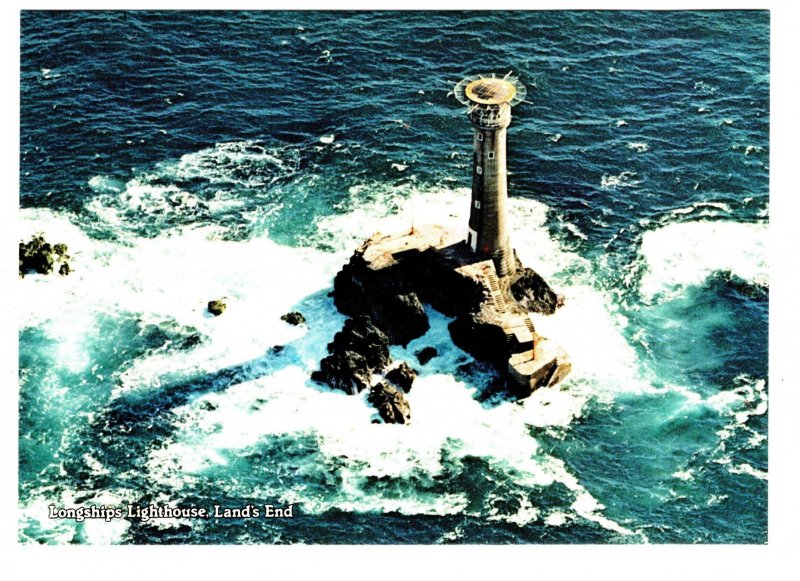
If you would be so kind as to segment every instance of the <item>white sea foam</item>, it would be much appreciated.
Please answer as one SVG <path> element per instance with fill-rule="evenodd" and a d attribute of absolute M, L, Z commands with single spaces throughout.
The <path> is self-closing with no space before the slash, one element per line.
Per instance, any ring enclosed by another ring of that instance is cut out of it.
<path fill-rule="evenodd" d="M 686 397 L 683 407 L 710 407 L 729 421 L 716 434 L 718 438 L 717 446 L 709 451 L 709 456 L 713 462 L 724 465 L 731 474 L 744 474 L 767 481 L 768 476 L 766 472 L 756 469 L 749 464 L 735 461 L 739 449 L 729 445 L 733 438 L 738 434 L 747 436 L 747 447 L 754 448 L 764 445 L 767 439 L 766 433 L 762 433 L 750 425 L 750 419 L 756 416 L 764 415 L 768 409 L 768 397 L 765 380 L 742 375 L 734 379 L 732 385 L 706 397 L 681 386 L 671 386 L 667 388 Z M 682 471 L 676 471 L 672 476 L 684 480 L 691 480 L 694 476 L 694 471 L 689 469 Z"/>
<path fill-rule="evenodd" d="M 104 193 L 119 193 L 123 191 L 125 186 L 124 183 L 118 180 L 105 176 L 97 175 L 99 176 L 94 176 L 89 180 L 88 184 L 95 192 Z"/>
<path fill-rule="evenodd" d="M 651 299 L 657 295 L 671 295 L 690 285 L 700 284 L 714 272 L 729 272 L 745 280 L 768 287 L 768 226 L 764 224 L 755 224 L 732 222 L 706 222 L 696 221 L 670 224 L 644 234 L 640 251 L 646 262 L 647 270 L 641 281 L 640 289 L 644 298 Z"/>
<path fill-rule="evenodd" d="M 708 216 L 714 216 L 719 214 L 719 212 L 703 212 L 704 209 L 712 208 L 727 213 L 731 213 L 732 211 L 731 207 L 727 204 L 722 202 L 699 202 L 688 206 L 672 210 L 672 215 L 680 215 L 689 214 L 693 212 L 700 211 L 698 215 L 701 217 Z"/>
<path fill-rule="evenodd" d="M 179 179 L 187 179 L 199 177 L 208 180 L 212 183 L 233 183 L 250 187 L 259 187 L 269 185 L 279 179 L 293 175 L 299 170 L 300 155 L 297 150 L 286 147 L 281 148 L 269 147 L 254 141 L 219 143 L 212 147 L 195 152 L 183 155 L 176 165 L 164 164 L 160 170 L 167 175 L 173 175 Z M 241 172 L 231 171 L 243 167 L 258 169 L 243 176 Z"/>
<path fill-rule="evenodd" d="M 290 147 L 269 147 L 254 141 L 220 143 L 199 151 L 183 155 L 178 161 L 159 164 L 149 172 L 137 175 L 126 182 L 103 176 L 93 176 L 87 183 L 98 195 L 86 204 L 86 210 L 93 213 L 102 221 L 120 231 L 134 227 L 141 216 L 174 216 L 206 211 L 213 213 L 242 206 L 245 201 L 229 194 L 226 187 L 262 188 L 293 175 L 299 170 L 300 155 L 298 150 Z M 202 198 L 196 193 L 182 189 L 177 183 L 199 179 L 223 186 L 210 197 L 206 194 Z"/>
<path fill-rule="evenodd" d="M 635 187 L 641 183 L 641 180 L 633 179 L 638 175 L 634 172 L 624 171 L 617 175 L 604 174 L 601 179 L 601 189 L 611 189 Z"/>
<path fill-rule="evenodd" d="M 728 471 L 733 474 L 745 474 L 751 476 L 760 480 L 768 480 L 768 475 L 766 472 L 756 469 L 747 463 L 742 463 L 737 465 L 731 465 L 728 467 Z"/>
<path fill-rule="evenodd" d="M 649 145 L 645 143 L 641 142 L 631 142 L 627 143 L 627 148 L 639 153 L 643 153 L 649 151 Z"/>

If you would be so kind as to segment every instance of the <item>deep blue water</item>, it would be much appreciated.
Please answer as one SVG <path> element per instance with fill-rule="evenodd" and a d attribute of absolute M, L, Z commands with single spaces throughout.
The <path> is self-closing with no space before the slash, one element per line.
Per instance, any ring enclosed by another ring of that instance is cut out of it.
<path fill-rule="evenodd" d="M 69 242 L 75 272 L 66 278 L 27 276 L 19 282 L 31 298 L 20 329 L 20 541 L 28 543 L 766 543 L 767 534 L 767 227 L 769 216 L 769 13 L 762 11 L 666 12 L 25 12 L 21 16 L 21 222 L 27 230 Z M 442 354 L 421 372 L 411 396 L 412 426 L 373 426 L 365 402 L 320 388 L 307 379 L 342 320 L 328 296 L 333 276 L 360 239 L 408 220 L 442 221 L 464 212 L 469 199 L 471 128 L 451 86 L 467 75 L 512 70 L 528 88 L 528 100 L 515 108 L 508 147 L 514 245 L 525 262 L 545 274 L 568 298 L 563 312 L 542 323 L 571 353 L 576 369 L 563 386 L 518 405 L 493 392 L 494 374 L 449 344 L 445 318 L 432 312 L 432 332 L 392 355 L 415 364 L 414 348 L 434 344 Z M 292 520 L 79 523 L 47 519 L 46 506 L 120 505 L 131 502 L 194 505 L 296 504 Z M 204 300 L 228 296 L 230 311 L 216 320 L 203 315 Z M 309 324 L 295 330 L 277 318 L 292 307 L 305 312 Z"/>

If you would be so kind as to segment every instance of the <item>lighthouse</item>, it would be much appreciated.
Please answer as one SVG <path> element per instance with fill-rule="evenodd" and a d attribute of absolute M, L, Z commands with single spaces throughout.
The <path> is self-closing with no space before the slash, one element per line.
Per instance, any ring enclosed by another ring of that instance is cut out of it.
<path fill-rule="evenodd" d="M 506 141 L 507 129 L 511 120 L 511 108 L 526 97 L 526 89 L 518 80 L 509 74 L 502 78 L 491 75 L 482 75 L 466 78 L 456 85 L 453 93 L 461 103 L 468 106 L 469 118 L 474 128 L 473 145 L 472 189 L 469 224 L 466 242 L 476 255 L 493 260 L 497 274 L 501 277 L 513 274 L 517 268 L 513 250 L 510 246 L 506 207 L 507 201 Z"/>

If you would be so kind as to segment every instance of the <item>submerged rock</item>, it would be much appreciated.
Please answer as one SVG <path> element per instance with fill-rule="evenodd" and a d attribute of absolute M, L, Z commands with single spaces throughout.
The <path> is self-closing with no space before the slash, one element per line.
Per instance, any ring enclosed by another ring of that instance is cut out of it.
<path fill-rule="evenodd" d="M 392 369 L 386 374 L 385 379 L 401 389 L 408 394 L 414 381 L 417 376 L 417 372 L 406 363 L 402 362 L 400 365 Z"/>
<path fill-rule="evenodd" d="M 179 344 L 179 349 L 190 349 L 202 343 L 203 339 L 202 335 L 198 333 L 193 333 L 182 340 Z"/>
<path fill-rule="evenodd" d="M 415 353 L 416 356 L 421 365 L 425 365 L 432 359 L 438 355 L 438 350 L 433 347 L 429 346 L 420 350 Z"/>
<path fill-rule="evenodd" d="M 410 423 L 411 418 L 410 411 L 410 407 L 405 396 L 401 391 L 386 383 L 382 382 L 372 387 L 367 399 L 370 404 L 374 406 L 385 423 L 394 423 L 405 424 Z"/>
<path fill-rule="evenodd" d="M 46 241 L 43 233 L 37 233 L 27 242 L 20 241 L 19 246 L 19 276 L 23 277 L 28 273 L 33 272 L 41 274 L 50 274 L 54 269 L 56 263 L 61 262 L 58 272 L 62 275 L 67 275 L 72 270 L 67 262 L 69 258 L 67 244 L 57 243 L 53 245 Z"/>
<path fill-rule="evenodd" d="M 312 379 L 318 382 L 327 384 L 334 389 L 339 389 L 350 394 L 355 394 L 370 386 L 372 373 L 382 372 L 388 365 L 390 361 L 389 342 L 385 334 L 375 326 L 370 318 L 363 315 L 346 320 L 341 331 L 336 334 L 333 341 L 327 346 L 329 355 L 320 362 L 320 369 L 311 374 Z"/>
<path fill-rule="evenodd" d="M 223 300 L 215 300 L 209 301 L 207 308 L 209 312 L 215 316 L 221 315 L 225 310 L 227 306 Z"/>
<path fill-rule="evenodd" d="M 300 325 L 305 323 L 305 318 L 300 312 L 294 311 L 286 314 L 279 318 L 284 321 L 291 325 L 296 326 Z"/>

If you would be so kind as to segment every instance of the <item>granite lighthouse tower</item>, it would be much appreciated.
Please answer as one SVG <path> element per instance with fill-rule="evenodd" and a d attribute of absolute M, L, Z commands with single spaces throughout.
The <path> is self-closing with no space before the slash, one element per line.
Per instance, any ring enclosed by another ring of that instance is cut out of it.
<path fill-rule="evenodd" d="M 516 269 L 516 261 L 509 239 L 509 231 L 506 214 L 507 190 L 506 147 L 506 130 L 511 120 L 511 107 L 522 101 L 526 95 L 526 89 L 517 79 L 509 76 L 498 78 L 493 75 L 482 75 L 465 79 L 456 85 L 454 92 L 458 100 L 469 107 L 469 117 L 474 129 L 473 154 L 472 192 L 467 243 L 474 253 L 484 258 L 493 260 L 498 276 L 503 277 L 513 274 Z"/>

